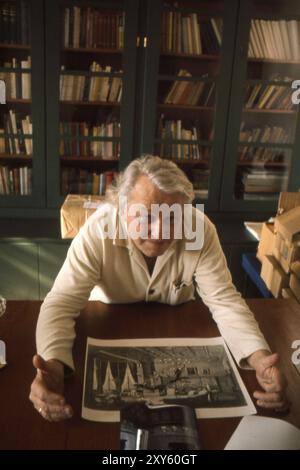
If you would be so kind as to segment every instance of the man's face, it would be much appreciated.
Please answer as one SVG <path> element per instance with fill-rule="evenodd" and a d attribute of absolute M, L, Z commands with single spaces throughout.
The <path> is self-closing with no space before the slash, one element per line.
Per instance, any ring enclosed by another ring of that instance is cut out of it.
<path fill-rule="evenodd" d="M 133 204 L 142 204 L 146 208 L 148 213 L 147 220 L 143 216 L 143 214 L 139 213 L 132 215 L 127 214 L 127 224 L 134 223 L 136 228 L 140 232 L 143 224 L 148 230 L 148 235 L 146 239 L 140 237 L 136 238 L 131 238 L 133 242 L 140 251 L 147 257 L 156 257 L 162 255 L 170 245 L 174 239 L 173 220 L 174 216 L 172 212 L 170 214 L 170 239 L 163 239 L 162 228 L 162 224 L 166 222 L 160 212 L 159 215 L 156 219 L 151 218 L 151 205 L 155 204 L 159 205 L 164 204 L 171 206 L 174 204 L 181 204 L 183 203 L 181 195 L 177 193 L 171 194 L 167 194 L 156 187 L 147 176 L 142 175 L 138 179 L 134 187 L 131 191 L 128 200 L 128 209 Z M 151 230 L 152 231 L 152 239 L 151 236 Z"/>

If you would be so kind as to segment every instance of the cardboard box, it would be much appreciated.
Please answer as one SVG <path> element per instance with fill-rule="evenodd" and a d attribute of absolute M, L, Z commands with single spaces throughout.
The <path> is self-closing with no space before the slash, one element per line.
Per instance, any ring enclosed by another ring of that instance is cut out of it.
<path fill-rule="evenodd" d="M 290 277 L 290 282 L 289 286 L 292 292 L 297 299 L 300 304 L 300 281 L 294 273 L 292 273 Z"/>
<path fill-rule="evenodd" d="M 276 260 L 274 256 L 266 255 L 263 259 L 262 267 L 261 272 L 261 276 L 264 281 L 266 285 L 273 295 L 276 298 L 281 296 L 282 288 L 288 287 L 289 283 L 289 277 L 283 270 L 280 265 Z"/>
<path fill-rule="evenodd" d="M 300 206 L 300 191 L 298 192 L 281 192 L 279 198 L 278 206 L 277 211 L 277 215 L 280 215 L 298 206 Z"/>
<path fill-rule="evenodd" d="M 297 301 L 297 299 L 290 288 L 288 287 L 282 289 L 282 297 L 286 299 L 293 299 Z"/>
<path fill-rule="evenodd" d="M 296 237 L 296 240 L 291 243 L 284 240 L 278 232 L 275 236 L 275 241 L 273 250 L 273 254 L 285 272 L 288 273 L 291 271 L 291 264 L 296 261 L 300 260 L 300 240 L 297 240 L 297 237 L 299 238 L 299 236 Z"/>
<path fill-rule="evenodd" d="M 99 204 L 103 203 L 104 197 L 102 196 L 80 195 L 75 195 L 69 194 L 66 198 L 61 208 L 60 212 L 61 230 L 61 234 L 62 238 L 74 238 L 86 221 L 95 211 L 99 205 Z"/>
<path fill-rule="evenodd" d="M 275 218 L 275 232 L 280 234 L 285 240 L 291 243 L 300 232 L 300 206 L 294 208 L 283 214 Z"/>
<path fill-rule="evenodd" d="M 264 255 L 272 255 L 275 242 L 274 224 L 268 223 L 264 223 L 262 228 L 260 240 L 258 246 L 257 253 L 257 257 L 261 263 L 262 263 Z"/>
<path fill-rule="evenodd" d="M 296 261 L 291 264 L 291 270 L 300 280 L 300 261 Z"/>

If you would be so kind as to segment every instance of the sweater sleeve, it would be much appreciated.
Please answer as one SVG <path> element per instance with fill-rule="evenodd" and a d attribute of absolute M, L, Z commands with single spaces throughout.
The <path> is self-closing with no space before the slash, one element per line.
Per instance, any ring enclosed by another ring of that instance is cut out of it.
<path fill-rule="evenodd" d="M 72 242 L 68 251 L 66 259 L 56 279 L 50 292 L 47 294 L 41 307 L 37 325 L 36 334 L 37 352 L 46 360 L 53 359 L 57 359 L 72 369 L 74 369 L 72 353 L 72 348 L 75 336 L 75 319 L 79 314 L 81 309 L 86 305 L 91 291 L 95 285 L 100 279 L 101 275 L 102 245 L 101 240 L 96 238 L 93 225 L 88 220 L 77 235 Z"/>
<path fill-rule="evenodd" d="M 270 350 L 270 349 L 251 311 L 242 297 L 233 284 L 232 280 L 223 251 L 220 244 L 216 229 L 209 219 L 205 216 L 205 221 L 204 244 L 200 254 L 195 274 L 196 287 L 198 293 L 211 312 L 223 337 L 228 345 L 237 362 L 240 366 L 245 368 L 249 367 L 246 358 L 259 349 Z"/>

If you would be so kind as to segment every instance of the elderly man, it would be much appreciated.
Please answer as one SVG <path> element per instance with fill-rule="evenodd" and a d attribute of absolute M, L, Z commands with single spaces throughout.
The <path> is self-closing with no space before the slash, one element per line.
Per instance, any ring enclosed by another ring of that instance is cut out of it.
<path fill-rule="evenodd" d="M 202 216 L 204 237 L 202 246 L 187 248 L 185 235 L 176 238 L 176 216 L 169 210 L 170 234 L 165 237 L 163 212 L 157 217 L 151 217 L 151 208 L 155 205 L 170 207 L 191 205 L 194 198 L 193 187 L 183 172 L 172 162 L 151 155 L 132 161 L 120 177 L 116 188 L 112 189 L 107 199 L 110 205 L 104 204 L 86 223 L 72 242 L 65 261 L 41 308 L 37 328 L 37 353 L 32 360 L 37 373 L 31 387 L 30 398 L 35 408 L 46 420 L 57 421 L 71 417 L 73 412 L 63 395 L 65 369 L 73 369 L 72 348 L 74 338 L 74 321 L 90 297 L 106 303 L 128 303 L 142 301 L 155 301 L 175 305 L 193 299 L 196 290 L 211 312 L 223 336 L 240 366 L 254 368 L 259 383 L 264 391 L 258 391 L 253 394 L 259 406 L 281 410 L 286 409 L 285 380 L 278 366 L 279 358 L 277 354 L 272 354 L 250 310 L 233 285 L 214 225 L 206 216 Z M 121 209 L 119 201 L 127 197 L 127 210 Z M 192 208 L 194 223 L 199 214 L 199 210 Z M 141 209 L 132 211 L 131 207 L 146 208 L 147 214 Z"/>

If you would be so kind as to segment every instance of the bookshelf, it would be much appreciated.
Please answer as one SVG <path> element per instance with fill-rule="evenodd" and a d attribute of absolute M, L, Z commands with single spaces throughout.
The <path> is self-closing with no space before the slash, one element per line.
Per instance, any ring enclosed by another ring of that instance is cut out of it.
<path fill-rule="evenodd" d="M 298 78 L 300 73 L 300 55 L 299 51 L 300 31 L 300 4 L 293 0 L 286 2 L 279 0 L 275 2 L 248 0 L 241 3 L 238 22 L 237 41 L 232 86 L 235 91 L 235 99 L 232 99 L 229 114 L 228 127 L 231 131 L 226 148 L 221 207 L 226 210 L 268 211 L 276 207 L 279 192 L 283 190 L 298 190 L 300 186 L 299 137 L 300 125 L 298 105 L 292 104 L 292 82 Z"/>
<path fill-rule="evenodd" d="M 217 210 L 219 199 L 218 189 L 221 183 L 222 173 L 222 154 L 225 144 L 226 114 L 223 110 L 228 108 L 230 91 L 230 78 L 234 46 L 234 28 L 239 2 L 218 0 L 210 2 L 204 1 L 162 1 L 156 0 L 149 5 L 146 33 L 149 45 L 145 50 L 145 68 L 147 72 L 145 76 L 147 95 L 144 100 L 144 107 L 148 112 L 145 118 L 142 113 L 139 147 L 139 152 L 149 152 L 174 161 L 182 168 L 193 183 L 198 202 L 204 202 L 207 210 Z"/>
<path fill-rule="evenodd" d="M 300 123 L 297 105 L 291 105 L 291 81 L 300 78 L 300 54 L 295 45 L 300 43 L 300 4 L 295 0 L 96 0 L 0 0 L 0 78 L 7 82 L 9 90 L 5 104 L 0 104 L 0 168 L 4 168 L 8 195 L 0 182 L 0 216 L 56 217 L 66 193 L 103 193 L 117 172 L 143 153 L 153 153 L 172 160 L 180 166 L 194 184 L 198 202 L 205 202 L 205 210 L 211 213 L 227 212 L 242 217 L 246 212 L 255 216 L 273 213 L 277 205 L 278 192 L 282 189 L 298 190 L 300 170 Z"/>
<path fill-rule="evenodd" d="M 45 190 L 43 182 L 45 176 L 44 169 L 44 130 L 43 126 L 44 106 L 44 92 L 43 81 L 38 80 L 38 74 L 43 75 L 42 45 L 40 40 L 42 32 L 41 25 L 34 21 L 34 14 L 43 17 L 43 8 L 39 1 L 14 0 L 6 1 L 0 0 L 0 78 L 5 84 L 5 102 L 0 104 L 0 207 L 10 208 L 17 207 L 43 207 L 45 203 Z"/>
<path fill-rule="evenodd" d="M 67 193 L 103 195 L 108 187 L 113 181 L 118 171 L 129 163 L 133 155 L 134 92 L 137 21 L 137 0 L 99 1 L 57 1 L 45 3 L 47 21 L 46 30 L 46 49 L 47 53 L 46 74 L 46 95 L 52 97 L 47 102 L 47 107 L 51 120 L 47 123 L 48 148 L 47 167 L 48 189 L 47 195 L 48 207 L 59 207 Z M 53 42 L 53 29 L 59 25 L 59 33 Z"/>

